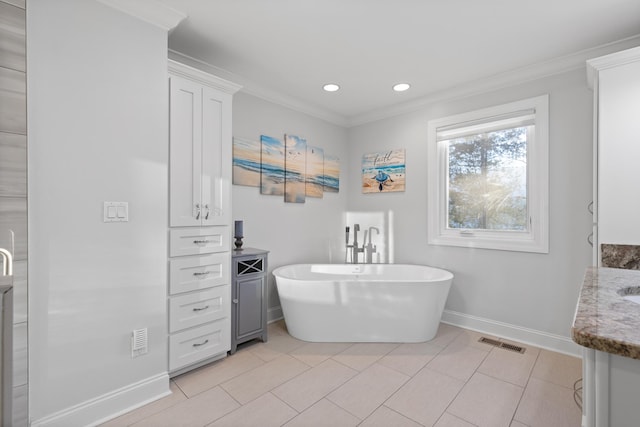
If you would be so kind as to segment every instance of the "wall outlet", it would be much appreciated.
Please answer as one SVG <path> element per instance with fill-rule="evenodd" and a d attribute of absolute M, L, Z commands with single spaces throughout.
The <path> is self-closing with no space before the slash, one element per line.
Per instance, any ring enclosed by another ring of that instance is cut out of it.
<path fill-rule="evenodd" d="M 148 345 L 147 328 L 132 330 L 131 343 L 131 357 L 135 358 L 145 354 L 148 352 Z"/>

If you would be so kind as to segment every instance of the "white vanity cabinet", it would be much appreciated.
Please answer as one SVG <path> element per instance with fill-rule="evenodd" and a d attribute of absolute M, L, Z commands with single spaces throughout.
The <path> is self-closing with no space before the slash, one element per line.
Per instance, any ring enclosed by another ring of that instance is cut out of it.
<path fill-rule="evenodd" d="M 598 427 L 602 426 L 619 427 L 633 427 L 638 426 L 640 417 L 638 413 L 640 402 L 640 360 L 630 358 L 588 348 L 583 348 L 583 418 L 582 427 Z"/>
<path fill-rule="evenodd" d="M 231 218 L 232 128 L 231 113 L 233 95 L 240 87 L 232 83 L 176 62 L 169 60 L 170 122 L 169 161 L 169 267 L 168 308 L 169 374 L 174 376 L 225 356 L 231 345 Z"/>

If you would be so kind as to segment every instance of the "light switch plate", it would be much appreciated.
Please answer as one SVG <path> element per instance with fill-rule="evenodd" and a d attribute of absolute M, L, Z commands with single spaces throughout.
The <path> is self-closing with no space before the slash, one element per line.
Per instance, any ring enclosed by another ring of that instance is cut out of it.
<path fill-rule="evenodd" d="M 104 202 L 104 216 L 103 218 L 104 222 L 128 222 L 128 202 Z"/>

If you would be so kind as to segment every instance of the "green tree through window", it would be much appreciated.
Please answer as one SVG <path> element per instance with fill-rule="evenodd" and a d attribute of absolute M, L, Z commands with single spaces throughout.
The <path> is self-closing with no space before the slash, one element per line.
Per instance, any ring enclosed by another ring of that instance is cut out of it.
<path fill-rule="evenodd" d="M 429 120 L 427 126 L 427 240 L 430 245 L 442 245 L 484 249 L 549 253 L 549 95 L 539 96 Z"/>
<path fill-rule="evenodd" d="M 521 127 L 485 132 L 444 141 L 448 146 L 448 214 L 447 227 L 455 229 L 476 229 L 522 231 L 527 230 L 527 134 L 528 127 Z"/>

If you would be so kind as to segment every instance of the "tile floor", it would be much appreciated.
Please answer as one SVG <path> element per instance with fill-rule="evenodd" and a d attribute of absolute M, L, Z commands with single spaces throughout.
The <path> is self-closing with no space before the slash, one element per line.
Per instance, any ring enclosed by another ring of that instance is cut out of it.
<path fill-rule="evenodd" d="M 103 427 L 130 426 L 182 426 L 319 427 L 323 426 L 402 427 L 434 426 L 439 427 L 468 427 L 473 426 L 504 427 L 579 427 L 581 422 L 581 412 L 574 401 L 573 384 L 581 375 L 581 359 L 527 346 L 524 355 L 477 341 L 481 334 L 442 323 L 436 338 L 430 342 L 414 344 L 364 343 L 310 343 L 298 340 L 287 334 L 285 324 L 281 321 L 269 325 L 269 341 L 244 343 L 233 356 L 171 379 L 171 395 L 108 422 Z"/>

